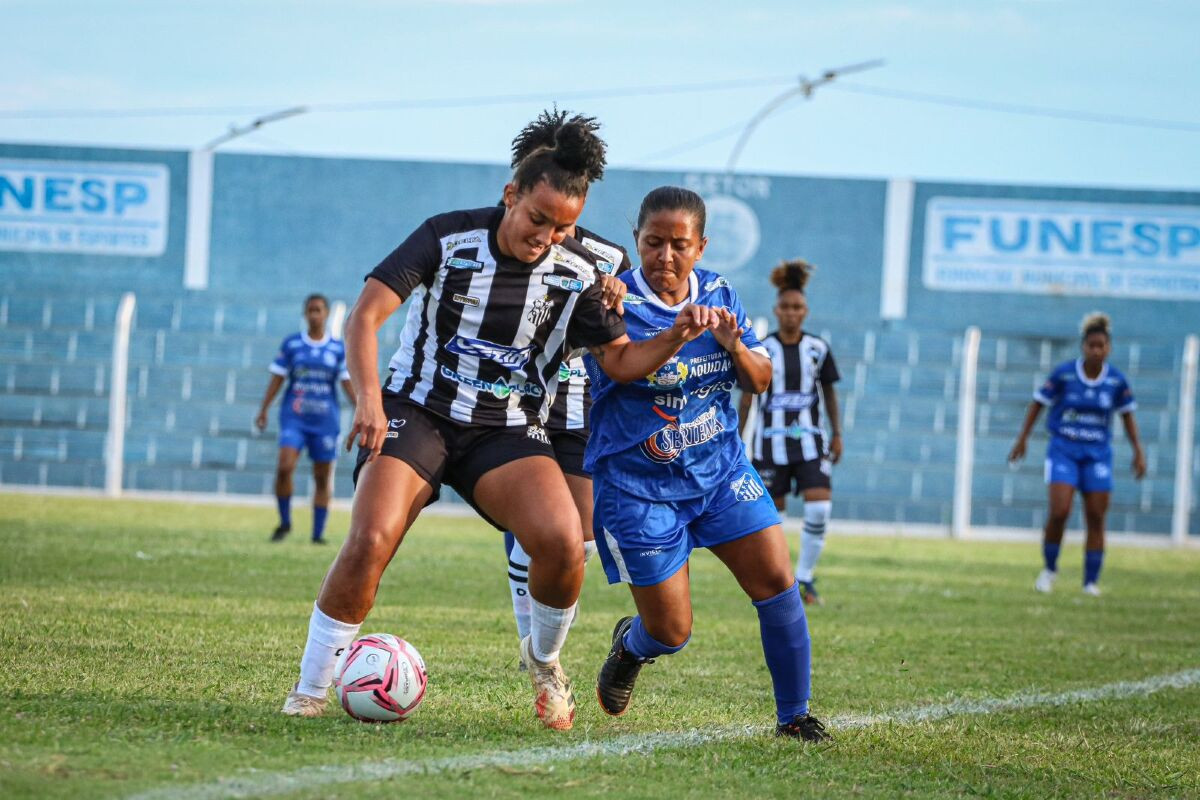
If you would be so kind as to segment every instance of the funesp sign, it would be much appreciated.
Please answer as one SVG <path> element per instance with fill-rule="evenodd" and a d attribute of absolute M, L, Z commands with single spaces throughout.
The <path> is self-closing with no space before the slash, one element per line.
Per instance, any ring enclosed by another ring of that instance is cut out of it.
<path fill-rule="evenodd" d="M 158 164 L 45 161 L 0 158 L 0 250 L 60 252 L 116 255 L 159 256 L 165 251 L 168 222 L 170 178 L 168 167 Z"/>
<path fill-rule="evenodd" d="M 923 279 L 928 288 L 955 291 L 992 291 L 1047 294 L 1098 295 L 1178 300 L 1200 300 L 1200 207 L 936 197 L 928 202 L 925 224 Z"/>

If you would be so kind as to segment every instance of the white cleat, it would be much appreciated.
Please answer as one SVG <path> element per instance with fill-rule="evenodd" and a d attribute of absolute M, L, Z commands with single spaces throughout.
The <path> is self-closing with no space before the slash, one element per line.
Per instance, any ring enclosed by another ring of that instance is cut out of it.
<path fill-rule="evenodd" d="M 317 717 L 323 715 L 328 702 L 327 697 L 316 697 L 298 692 L 295 687 L 289 693 L 281 711 L 284 715 L 303 717 Z"/>
<path fill-rule="evenodd" d="M 544 725 L 549 728 L 562 731 L 572 729 L 575 712 L 575 699 L 570 682 L 557 661 L 547 664 L 537 661 L 533 656 L 531 648 L 531 637 L 527 636 L 521 642 L 521 658 L 527 666 L 531 682 L 535 690 L 535 712 Z"/>
<path fill-rule="evenodd" d="M 1040 573 L 1035 582 L 1035 590 L 1039 592 L 1046 593 L 1052 592 L 1057 577 L 1057 573 L 1044 568 Z"/>
<path fill-rule="evenodd" d="M 1096 597 L 1101 596 L 1101 591 L 1099 587 L 1096 583 L 1088 583 L 1083 586 L 1082 590 L 1085 595 Z"/>

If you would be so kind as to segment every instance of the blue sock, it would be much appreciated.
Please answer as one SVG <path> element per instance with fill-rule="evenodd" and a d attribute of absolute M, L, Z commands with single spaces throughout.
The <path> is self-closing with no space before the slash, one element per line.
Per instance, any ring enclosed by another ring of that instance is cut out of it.
<path fill-rule="evenodd" d="M 290 514 L 291 508 L 291 496 L 276 496 L 281 526 L 287 528 L 291 528 L 291 518 Z"/>
<path fill-rule="evenodd" d="M 312 536 L 313 540 L 321 540 L 325 526 L 328 513 L 328 507 L 313 506 L 313 523 Z"/>
<path fill-rule="evenodd" d="M 640 616 L 634 618 L 632 626 L 625 636 L 624 643 L 626 649 L 639 659 L 643 660 L 676 653 L 683 649 L 690 642 L 690 637 L 678 646 L 669 646 L 657 640 L 646 631 Z"/>
<path fill-rule="evenodd" d="M 1061 543 L 1052 543 L 1044 541 L 1042 547 L 1043 556 L 1046 569 L 1052 572 L 1057 572 L 1057 562 L 1061 547 Z"/>
<path fill-rule="evenodd" d="M 811 665 L 810 638 L 798 583 L 774 597 L 752 603 L 758 611 L 761 638 L 766 662 L 772 677 L 779 724 L 790 723 L 795 716 L 807 714 L 810 693 Z"/>
<path fill-rule="evenodd" d="M 1084 584 L 1093 583 L 1097 583 L 1102 567 L 1104 555 L 1104 550 L 1085 550 L 1084 575 Z"/>

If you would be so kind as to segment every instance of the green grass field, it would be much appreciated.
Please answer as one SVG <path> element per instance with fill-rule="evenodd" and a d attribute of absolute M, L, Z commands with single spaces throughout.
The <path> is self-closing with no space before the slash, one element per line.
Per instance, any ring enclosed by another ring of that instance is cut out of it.
<path fill-rule="evenodd" d="M 616 720 L 600 712 L 591 689 L 615 618 L 632 608 L 625 588 L 608 586 L 593 562 L 563 664 L 575 683 L 579 706 L 575 730 L 563 735 L 541 729 L 532 714 L 530 685 L 518 670 L 500 536 L 478 521 L 427 515 L 417 524 L 388 573 L 364 630 L 398 633 L 418 645 L 428 664 L 431 680 L 425 705 L 407 724 L 374 726 L 357 723 L 335 707 L 322 719 L 285 719 L 277 710 L 295 677 L 311 603 L 334 550 L 309 545 L 303 533 L 277 546 L 266 542 L 274 512 L 259 509 L 0 495 L 0 797 L 315 798 L 596 796 L 673 798 L 739 795 L 746 797 L 1198 797 L 1200 788 L 1200 552 L 1110 548 L 1099 600 L 1080 595 L 1078 534 L 1064 551 L 1057 594 L 1040 596 L 1030 588 L 1040 562 L 1036 546 L 854 537 L 834 531 L 822 562 L 821 583 L 828 604 L 809 613 L 814 642 L 814 713 L 834 723 L 834 744 L 813 747 L 766 736 L 774 712 L 753 609 L 717 561 L 704 552 L 693 559 L 696 625 L 689 648 L 644 669 L 631 712 Z M 1083 692 L 1123 681 L 1139 681 L 1189 671 L 1172 689 Z M 1008 708 L 971 708 L 968 701 L 1024 695 Z M 913 709 L 956 702 L 933 720 L 913 721 Z M 330 525 L 336 543 L 348 520 L 335 512 Z M 1057 703 L 1027 697 L 1082 691 Z M 863 714 L 883 717 L 867 724 L 850 722 Z"/>

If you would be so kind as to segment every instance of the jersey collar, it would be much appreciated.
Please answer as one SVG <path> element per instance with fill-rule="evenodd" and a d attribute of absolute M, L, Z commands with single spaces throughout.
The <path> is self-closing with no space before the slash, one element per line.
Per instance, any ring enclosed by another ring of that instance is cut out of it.
<path fill-rule="evenodd" d="M 323 338 L 319 340 L 314 340 L 309 337 L 306 332 L 302 331 L 300 333 L 303 342 L 310 347 L 317 347 L 328 343 L 332 339 L 331 331 L 327 329 Z"/>
<path fill-rule="evenodd" d="M 1099 375 L 1096 379 L 1089 379 L 1083 369 L 1083 363 L 1081 358 L 1077 358 L 1075 362 L 1075 370 L 1078 378 L 1085 386 L 1094 387 L 1102 385 L 1108 376 L 1109 368 L 1107 361 L 1105 362 Z"/>
<path fill-rule="evenodd" d="M 646 281 L 641 266 L 633 274 L 633 278 L 642 294 L 649 302 L 663 310 L 677 312 L 689 303 L 696 303 L 699 295 L 699 283 L 694 269 L 688 276 L 689 288 L 689 296 L 675 306 L 670 306 L 663 302 Z"/>

